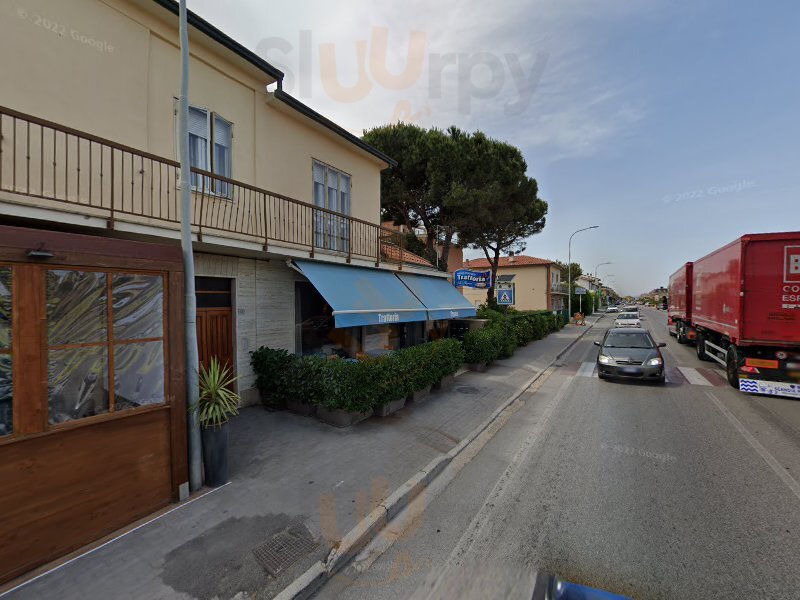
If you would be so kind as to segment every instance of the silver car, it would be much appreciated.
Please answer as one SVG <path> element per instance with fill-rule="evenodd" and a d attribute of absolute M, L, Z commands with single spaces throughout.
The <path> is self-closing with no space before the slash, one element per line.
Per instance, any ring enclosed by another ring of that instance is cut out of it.
<path fill-rule="evenodd" d="M 614 323 L 614 327 L 619 328 L 626 328 L 633 327 L 638 328 L 642 326 L 638 312 L 622 312 L 617 315 Z"/>

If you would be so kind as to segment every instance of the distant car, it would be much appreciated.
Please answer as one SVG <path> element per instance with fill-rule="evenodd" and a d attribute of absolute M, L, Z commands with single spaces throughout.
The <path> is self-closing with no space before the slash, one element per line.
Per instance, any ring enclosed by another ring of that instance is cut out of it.
<path fill-rule="evenodd" d="M 634 312 L 638 314 L 639 309 L 638 306 L 634 305 L 626 305 L 622 307 L 622 312 Z"/>
<path fill-rule="evenodd" d="M 602 342 L 594 342 L 600 349 L 597 360 L 598 377 L 602 379 L 615 378 L 627 378 L 654 381 L 663 384 L 665 380 L 664 360 L 659 348 L 666 347 L 666 343 L 656 343 L 648 331 L 644 329 L 634 329 L 612 328 L 607 331 Z"/>
<path fill-rule="evenodd" d="M 616 306 L 608 306 L 607 308 L 607 312 L 612 313 L 617 313 L 619 312 L 619 308 Z"/>
<path fill-rule="evenodd" d="M 615 319 L 614 326 L 615 328 L 641 327 L 641 323 L 638 312 L 622 312 L 617 315 Z"/>

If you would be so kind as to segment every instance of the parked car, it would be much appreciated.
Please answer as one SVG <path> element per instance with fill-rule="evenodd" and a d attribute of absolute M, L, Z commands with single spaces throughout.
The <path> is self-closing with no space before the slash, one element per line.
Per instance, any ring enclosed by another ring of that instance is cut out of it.
<path fill-rule="evenodd" d="M 641 324 L 638 312 L 623 312 L 618 314 L 616 318 L 615 317 L 614 327 L 619 328 L 624 328 L 633 327 L 640 328 Z"/>
<path fill-rule="evenodd" d="M 654 381 L 664 384 L 665 380 L 664 360 L 659 348 L 666 347 L 666 343 L 656 343 L 648 331 L 643 329 L 612 328 L 607 331 L 602 342 L 598 341 L 594 342 L 600 349 L 597 359 L 598 378 L 602 379 L 615 378 L 627 378 Z"/>

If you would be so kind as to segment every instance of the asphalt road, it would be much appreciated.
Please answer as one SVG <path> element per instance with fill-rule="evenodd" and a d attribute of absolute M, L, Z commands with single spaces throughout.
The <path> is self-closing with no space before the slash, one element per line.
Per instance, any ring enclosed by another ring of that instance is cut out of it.
<path fill-rule="evenodd" d="M 641 599 L 800 598 L 800 401 L 749 396 L 727 387 L 720 367 L 697 360 L 693 347 L 681 346 L 667 334 L 664 312 L 644 310 L 645 324 L 657 340 L 669 343 L 664 351 L 668 372 L 667 385 L 599 381 L 590 370 L 598 350 L 592 344 L 612 321 L 606 317 L 563 358 L 537 389 L 527 392 L 509 411 L 493 436 L 484 435 L 465 457 L 453 463 L 418 501 L 391 523 L 388 530 L 317 594 L 317 598 L 368 599 L 427 597 L 420 591 L 443 582 L 458 587 L 438 588 L 437 597 L 514 597 L 538 570 L 557 573 L 570 580 Z"/>

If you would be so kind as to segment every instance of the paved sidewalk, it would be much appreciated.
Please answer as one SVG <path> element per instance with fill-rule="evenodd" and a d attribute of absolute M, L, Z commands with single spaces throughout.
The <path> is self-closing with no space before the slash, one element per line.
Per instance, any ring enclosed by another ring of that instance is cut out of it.
<path fill-rule="evenodd" d="M 240 598 L 271 598 L 314 563 L 325 558 L 335 543 L 388 495 L 435 458 L 454 447 L 595 322 L 594 317 L 587 320 L 587 327 L 571 326 L 516 351 L 512 358 L 495 363 L 486 373 L 467 372 L 459 376 L 451 390 L 432 394 L 426 402 L 409 406 L 387 418 L 374 417 L 348 429 L 336 429 L 312 419 L 283 412 L 268 413 L 259 407 L 246 408 L 231 425 L 231 483 L 191 502 L 181 505 L 162 517 L 5 595 L 2 600 L 37 598 L 104 600 L 111 598 Z M 252 553 L 275 534 L 290 529 L 307 533 L 315 546 L 276 578 L 269 576 Z"/>

